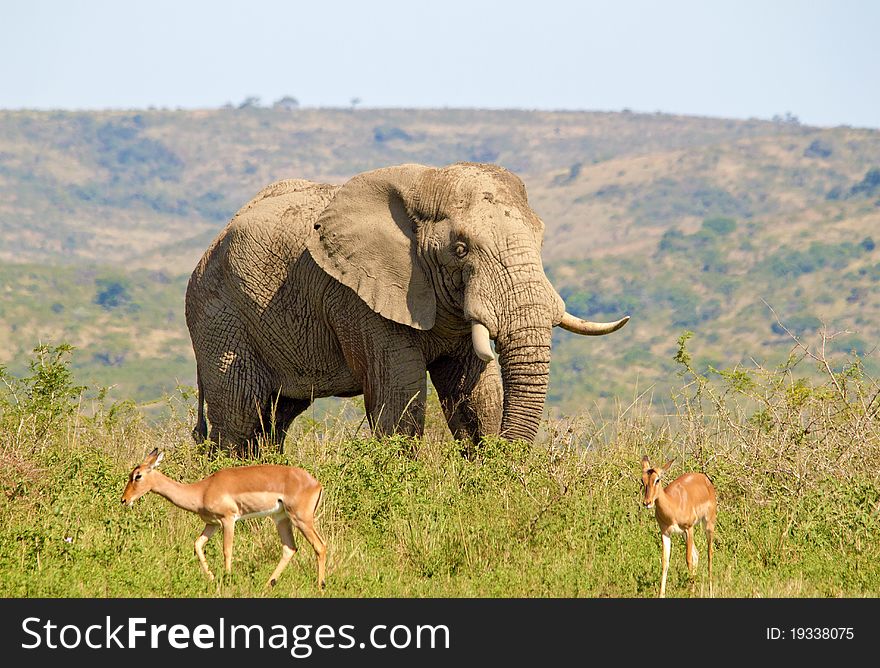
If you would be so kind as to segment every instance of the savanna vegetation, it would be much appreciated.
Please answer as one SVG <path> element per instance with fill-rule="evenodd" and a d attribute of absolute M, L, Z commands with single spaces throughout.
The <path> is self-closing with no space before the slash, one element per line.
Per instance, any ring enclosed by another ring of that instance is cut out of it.
<path fill-rule="evenodd" d="M 0 111 L 0 549 L 0 596 L 314 596 L 314 556 L 305 544 L 271 593 L 261 587 L 280 555 L 275 529 L 267 518 L 239 524 L 233 576 L 206 583 L 191 550 L 200 520 L 152 494 L 125 510 L 119 501 L 128 471 L 154 447 L 166 449 L 163 471 L 187 482 L 241 461 L 209 457 L 192 443 L 195 367 L 183 315 L 185 283 L 198 258 L 233 213 L 264 185 L 284 177 L 340 183 L 361 171 L 406 162 L 442 165 L 463 160 L 501 163 L 524 178 L 532 207 L 547 223 L 543 256 L 548 275 L 574 314 L 597 321 L 632 315 L 625 330 L 590 341 L 555 331 L 546 422 L 535 446 L 488 439 L 469 459 L 449 436 L 433 396 L 424 439 L 371 439 L 357 400 L 325 400 L 296 420 L 282 452 L 268 452 L 263 459 L 307 467 L 328 489 L 318 524 L 330 546 L 327 596 L 653 596 L 658 589 L 660 543 L 654 515 L 638 506 L 640 457 L 677 458 L 671 474 L 700 469 L 714 480 L 719 496 L 714 593 L 719 596 L 874 596 L 880 589 L 880 512 L 877 333 L 880 329 L 880 238 L 880 131 L 802 126 L 792 118 L 742 121 L 661 114 L 448 110 L 303 109 L 292 98 L 267 109 L 252 101 L 220 110 Z M 691 586 L 680 537 L 674 544 L 668 596 L 706 596 L 705 561 Z M 214 571 L 222 570 L 218 536 L 206 548 Z"/>
<path fill-rule="evenodd" d="M 657 595 L 660 540 L 653 513 L 639 506 L 640 456 L 677 458 L 672 474 L 699 469 L 713 478 L 719 497 L 714 594 L 723 597 L 870 597 L 880 590 L 880 476 L 876 463 L 880 454 L 880 389 L 855 356 L 836 360 L 828 354 L 828 334 L 812 344 L 797 342 L 781 367 L 697 370 L 691 348 L 700 349 L 687 332 L 679 338 L 675 360 L 678 384 L 674 414 L 660 418 L 643 396 L 603 418 L 587 412 L 547 422 L 536 446 L 488 438 L 468 459 L 450 438 L 434 401 L 424 439 L 371 439 L 358 421 L 341 414 L 298 420 L 281 453 L 267 451 L 262 460 L 304 466 L 326 485 L 318 526 L 329 546 L 326 596 L 437 597 L 640 597 Z M 266 519 L 238 523 L 233 574 L 208 583 L 197 566 L 192 543 L 203 527 L 197 518 L 152 494 L 128 509 L 119 502 L 128 472 L 155 446 L 167 451 L 161 468 L 173 478 L 190 481 L 241 461 L 208 457 L 189 437 L 195 402 L 185 386 L 165 398 L 165 417 L 149 422 L 133 402 L 112 401 L 103 390 L 78 386 L 70 368 L 78 350 L 43 345 L 33 351 L 25 374 L 2 373 L 0 412 L 0 596 L 163 596 L 314 596 L 314 554 L 298 535 L 300 550 L 273 590 L 262 588 L 281 551 L 273 524 Z M 674 541 L 667 596 L 708 596 L 704 539 L 698 531 L 697 544 L 703 558 L 693 582 L 686 575 L 683 538 Z M 216 536 L 205 549 L 213 570 L 222 572 L 221 542 Z"/>

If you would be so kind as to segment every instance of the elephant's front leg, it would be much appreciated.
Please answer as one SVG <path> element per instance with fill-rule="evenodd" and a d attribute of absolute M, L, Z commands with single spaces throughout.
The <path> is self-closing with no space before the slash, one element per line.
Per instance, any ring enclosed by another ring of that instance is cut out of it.
<path fill-rule="evenodd" d="M 363 383 L 365 407 L 373 433 L 378 436 L 397 433 L 420 437 L 424 429 L 427 384 L 425 362 L 420 349 L 396 346 L 374 351 L 375 355 L 367 367 Z"/>
<path fill-rule="evenodd" d="M 359 314 L 357 308 L 347 310 L 348 322 L 333 323 L 347 365 L 355 378 L 359 380 L 363 391 L 367 417 L 374 434 L 381 435 L 396 433 L 419 436 L 423 433 L 427 386 L 424 356 L 415 339 L 404 327 L 368 312 Z"/>
<path fill-rule="evenodd" d="M 497 361 L 482 362 L 469 346 L 462 356 L 445 356 L 436 360 L 428 367 L 449 427 L 454 437 L 461 440 L 470 439 L 476 444 L 483 435 L 496 434 L 500 432 L 503 403 L 502 383 Z"/>

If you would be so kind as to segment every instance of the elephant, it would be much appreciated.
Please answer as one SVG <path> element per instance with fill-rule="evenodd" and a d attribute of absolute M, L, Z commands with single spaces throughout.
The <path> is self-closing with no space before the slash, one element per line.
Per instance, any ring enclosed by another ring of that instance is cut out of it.
<path fill-rule="evenodd" d="M 548 385 L 552 326 L 584 335 L 604 335 L 620 329 L 630 317 L 607 323 L 587 322 L 570 314 L 545 275 L 541 258 L 544 223 L 530 207 L 522 180 L 498 165 L 462 162 L 443 167 L 403 164 L 360 173 L 341 186 L 290 178 L 268 185 L 238 211 L 202 256 L 187 285 L 185 312 L 196 360 L 198 414 L 193 436 L 197 442 L 211 441 L 238 453 L 251 452 L 261 437 L 272 443 L 281 443 L 291 422 L 318 397 L 363 395 L 367 419 L 374 435 L 397 433 L 418 436 L 423 434 L 428 373 L 454 438 L 477 443 L 485 434 L 534 442 L 542 415 Z"/>

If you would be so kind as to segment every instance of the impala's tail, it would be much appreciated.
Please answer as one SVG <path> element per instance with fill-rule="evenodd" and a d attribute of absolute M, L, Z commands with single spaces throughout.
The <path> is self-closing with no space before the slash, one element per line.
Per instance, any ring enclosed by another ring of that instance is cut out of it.
<path fill-rule="evenodd" d="M 323 498 L 324 491 L 323 486 L 321 486 L 318 493 L 314 506 L 313 511 L 313 515 L 317 513 L 318 508 Z"/>
<path fill-rule="evenodd" d="M 192 432 L 192 436 L 197 444 L 203 443 L 208 438 L 208 428 L 205 416 L 204 403 L 204 395 L 202 379 L 197 364 L 197 390 L 198 396 L 197 403 L 197 422 Z"/>

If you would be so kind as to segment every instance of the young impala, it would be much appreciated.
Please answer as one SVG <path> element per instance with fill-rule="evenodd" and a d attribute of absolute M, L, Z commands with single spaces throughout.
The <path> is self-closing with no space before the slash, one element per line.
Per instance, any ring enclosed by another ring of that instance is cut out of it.
<path fill-rule="evenodd" d="M 712 596 L 712 572 L 713 538 L 717 509 L 715 488 L 707 476 L 701 473 L 685 473 L 674 480 L 664 489 L 660 480 L 675 460 L 669 460 L 658 470 L 651 467 L 648 457 L 644 455 L 642 462 L 643 502 L 646 508 L 655 510 L 655 516 L 660 528 L 662 544 L 662 571 L 659 597 L 665 597 L 665 593 L 671 545 L 670 533 L 686 533 L 686 559 L 689 572 L 692 576 L 698 560 L 698 555 L 694 540 L 694 525 L 703 521 L 707 540 L 709 589 Z"/>
<path fill-rule="evenodd" d="M 326 545 L 314 527 L 315 513 L 322 496 L 323 486 L 304 469 L 278 465 L 261 465 L 237 467 L 220 470 L 202 480 L 189 484 L 178 483 L 156 469 L 164 454 L 155 449 L 131 473 L 122 497 L 122 503 L 129 506 L 146 492 L 155 492 L 182 509 L 198 514 L 205 523 L 205 528 L 195 542 L 195 550 L 202 570 L 212 581 L 214 577 L 208 566 L 203 547 L 220 526 L 223 531 L 223 552 L 226 572 L 231 572 L 234 525 L 237 520 L 250 517 L 271 516 L 275 523 L 282 543 L 282 555 L 266 586 L 273 586 L 296 551 L 292 527 L 296 527 L 311 544 L 317 556 L 318 588 L 324 587 Z"/>

